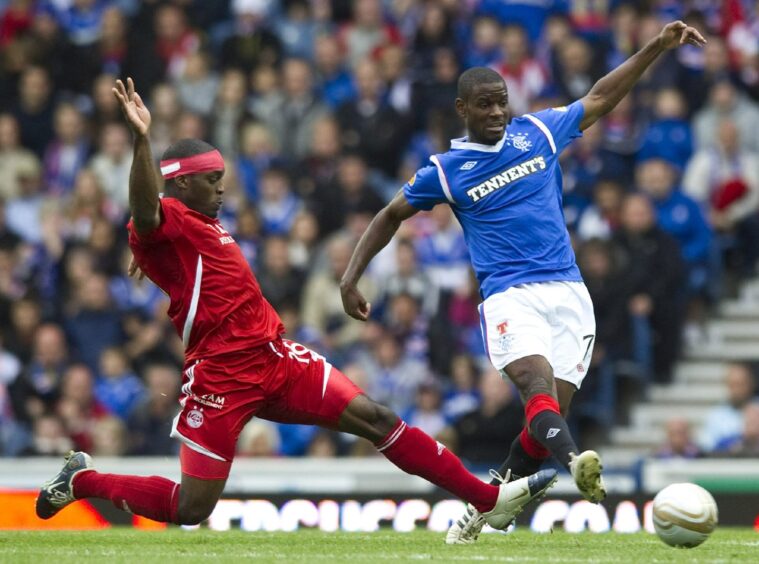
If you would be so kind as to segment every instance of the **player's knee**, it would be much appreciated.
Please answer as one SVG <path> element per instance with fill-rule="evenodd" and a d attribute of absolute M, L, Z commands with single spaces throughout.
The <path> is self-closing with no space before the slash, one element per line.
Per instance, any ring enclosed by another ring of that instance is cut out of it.
<path fill-rule="evenodd" d="M 346 425 L 342 425 L 343 429 L 368 439 L 374 442 L 383 438 L 392 430 L 399 417 L 389 408 L 372 400 L 365 396 L 358 396 L 349 406 L 347 410 Z"/>
<path fill-rule="evenodd" d="M 178 508 L 177 516 L 178 524 L 183 525 L 197 525 L 208 519 L 213 511 L 215 504 L 198 503 L 191 505 L 187 504 L 183 506 L 181 502 Z"/>
<path fill-rule="evenodd" d="M 217 496 L 208 495 L 208 492 L 198 491 L 183 487 L 180 490 L 177 511 L 177 520 L 179 525 L 195 525 L 204 521 L 209 518 L 215 507 L 217 500 Z"/>
<path fill-rule="evenodd" d="M 508 365 L 505 370 L 507 374 L 519 391 L 524 402 L 537 394 L 546 394 L 555 397 L 553 372 L 549 363 L 543 357 L 537 356 L 533 356 L 515 361 Z"/>

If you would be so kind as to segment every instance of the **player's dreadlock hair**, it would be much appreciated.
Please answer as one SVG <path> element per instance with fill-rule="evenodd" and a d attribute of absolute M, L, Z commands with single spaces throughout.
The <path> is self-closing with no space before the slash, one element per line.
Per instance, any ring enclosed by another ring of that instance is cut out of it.
<path fill-rule="evenodd" d="M 480 84 L 497 82 L 502 84 L 505 80 L 495 71 L 486 67 L 473 67 L 461 74 L 458 80 L 457 93 L 458 97 L 466 101 L 471 94 L 475 86 Z"/>
<path fill-rule="evenodd" d="M 177 141 L 169 146 L 162 155 L 161 160 L 166 160 L 190 157 L 200 154 L 215 150 L 216 148 L 210 144 L 202 140 L 193 138 L 186 138 Z M 168 194 L 175 187 L 174 179 L 165 179 L 165 190 Z"/>

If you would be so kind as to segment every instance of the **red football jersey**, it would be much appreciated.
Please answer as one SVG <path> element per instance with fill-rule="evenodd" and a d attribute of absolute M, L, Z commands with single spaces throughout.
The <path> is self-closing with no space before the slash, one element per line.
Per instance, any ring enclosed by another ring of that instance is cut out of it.
<path fill-rule="evenodd" d="M 191 360 L 252 348 L 271 341 L 284 332 L 284 327 L 277 313 L 264 297 L 254 276 L 234 239 L 227 233 L 218 220 L 192 210 L 175 198 L 161 198 L 162 221 L 158 228 L 146 235 L 138 235 L 130 221 L 127 227 L 129 231 L 129 245 L 140 269 L 169 296 L 171 303 L 168 313 L 185 346 L 185 358 Z"/>

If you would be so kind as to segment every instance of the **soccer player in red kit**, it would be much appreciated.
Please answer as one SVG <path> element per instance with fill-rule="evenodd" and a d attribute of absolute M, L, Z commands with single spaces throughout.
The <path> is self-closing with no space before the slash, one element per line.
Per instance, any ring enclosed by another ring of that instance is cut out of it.
<path fill-rule="evenodd" d="M 264 297 L 237 244 L 216 218 L 224 197 L 224 162 L 218 151 L 200 139 L 180 140 L 167 149 L 161 161 L 161 172 L 165 180 L 164 197 L 160 198 L 149 143 L 150 114 L 129 78 L 126 85 L 118 80 L 113 91 L 134 134 L 134 157 L 129 184 L 129 242 L 137 266 L 171 297 L 168 313 L 186 348 L 179 411 L 171 435 L 181 441 L 180 457 L 182 476 L 180 485 L 162 477 L 106 474 L 95 471 L 86 452 L 70 453 L 60 473 L 42 487 L 36 503 L 37 516 L 47 519 L 75 500 L 87 498 L 109 499 L 118 508 L 162 522 L 193 525 L 208 518 L 223 490 L 230 470 L 239 433 L 252 415 L 278 422 L 314 424 L 350 433 L 371 440 L 380 452 L 401 469 L 424 478 L 477 507 L 492 527 L 505 528 L 528 502 L 543 495 L 556 479 L 556 470 L 544 470 L 520 480 L 495 486 L 483 482 L 468 472 L 457 457 L 419 429 L 408 427 L 393 411 L 373 401 L 322 356 L 281 336 L 285 330 L 275 310 Z"/>

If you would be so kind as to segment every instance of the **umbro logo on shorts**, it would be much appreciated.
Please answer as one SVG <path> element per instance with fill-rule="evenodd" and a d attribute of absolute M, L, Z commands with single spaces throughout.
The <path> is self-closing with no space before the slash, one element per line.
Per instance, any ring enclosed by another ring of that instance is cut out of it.
<path fill-rule="evenodd" d="M 547 433 L 546 438 L 546 439 L 550 439 L 558 435 L 561 430 L 562 429 L 556 428 L 550 428 Z"/>

